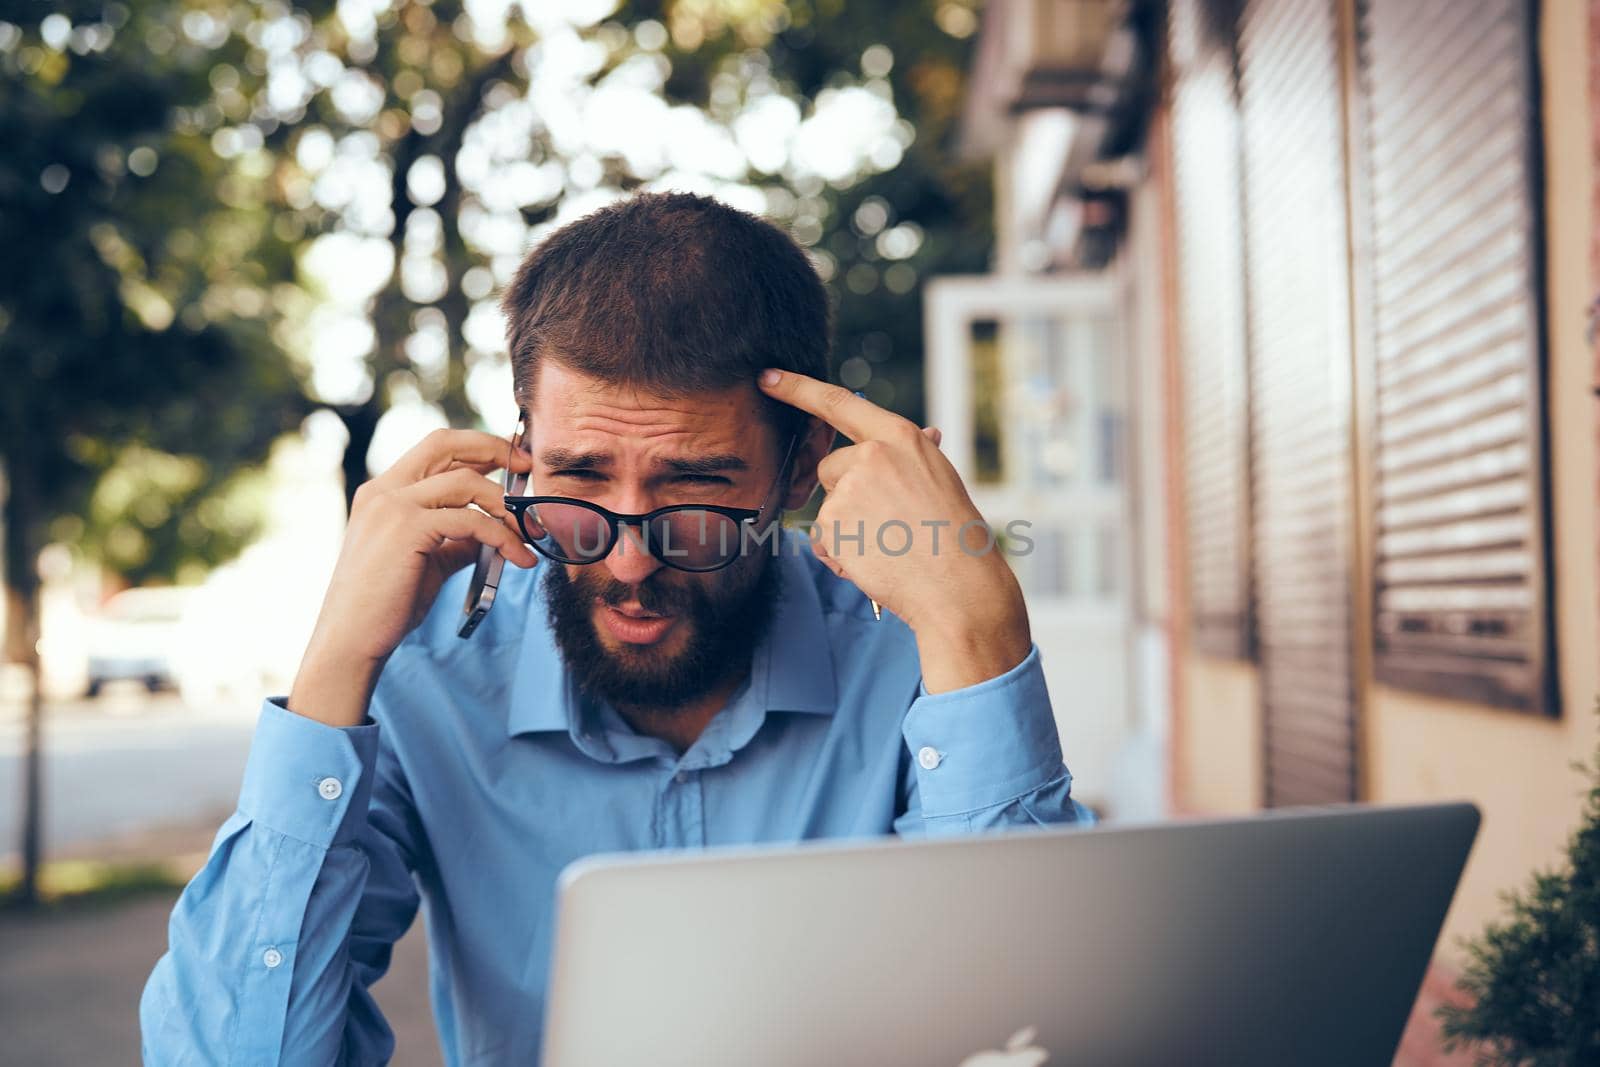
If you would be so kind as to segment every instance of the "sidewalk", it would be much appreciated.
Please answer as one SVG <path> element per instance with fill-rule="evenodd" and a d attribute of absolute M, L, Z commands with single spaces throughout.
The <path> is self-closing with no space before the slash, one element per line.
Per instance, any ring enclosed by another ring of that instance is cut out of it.
<path fill-rule="evenodd" d="M 167 919 L 176 898 L 175 891 L 152 891 L 114 902 L 71 902 L 29 914 L 0 910 L 0 1033 L 5 1035 L 4 1061 L 36 1067 L 97 1067 L 140 1063 L 137 1005 L 148 973 L 165 948 Z M 396 1067 L 438 1067 L 441 1063 L 426 988 L 427 952 L 421 918 L 396 946 L 391 970 L 373 991 L 396 1034 Z M 210 834 L 164 831 L 161 838 L 169 847 L 182 843 L 181 855 L 203 859 Z"/>

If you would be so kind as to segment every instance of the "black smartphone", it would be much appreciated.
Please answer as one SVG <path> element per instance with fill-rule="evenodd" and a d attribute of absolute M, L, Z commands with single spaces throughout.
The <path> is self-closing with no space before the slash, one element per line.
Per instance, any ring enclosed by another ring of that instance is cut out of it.
<path fill-rule="evenodd" d="M 458 628 L 458 636 L 465 639 L 473 633 L 492 608 L 505 563 L 505 559 L 494 546 L 481 545 L 464 605 L 464 616 Z M 503 483 L 505 495 L 520 495 L 525 492 L 529 477 L 527 473 L 512 474 L 509 455 Z M 519 423 L 510 443 L 513 451 L 522 448 L 526 421 L 525 415 L 519 411 Z"/>

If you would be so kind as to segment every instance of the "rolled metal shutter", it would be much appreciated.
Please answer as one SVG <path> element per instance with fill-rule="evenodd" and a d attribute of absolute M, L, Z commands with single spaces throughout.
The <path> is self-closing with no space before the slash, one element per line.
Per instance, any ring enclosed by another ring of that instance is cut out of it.
<path fill-rule="evenodd" d="M 1264 726 L 1265 802 L 1271 805 L 1337 802 L 1355 798 L 1355 688 L 1351 630 L 1352 554 L 1351 348 L 1342 105 L 1336 14 L 1331 0 L 1253 0 L 1244 7 L 1239 26 L 1239 75 L 1244 153 L 1246 254 L 1254 460 L 1253 549 Z"/>
<path fill-rule="evenodd" d="M 1380 680 L 1408 688 L 1529 710 L 1555 711 L 1548 596 L 1540 287 L 1534 4 L 1517 0 L 1476 0 L 1466 3 L 1366 0 L 1360 5 L 1362 116 L 1371 222 L 1374 379 L 1375 673 Z"/>
<path fill-rule="evenodd" d="M 1174 73 L 1172 96 L 1172 167 L 1184 454 L 1184 495 L 1189 611 L 1195 647 L 1210 654 L 1240 658 L 1251 656 L 1249 545 L 1248 388 L 1245 334 L 1238 126 L 1231 21 L 1203 0 L 1175 0 L 1169 10 L 1169 37 Z"/>

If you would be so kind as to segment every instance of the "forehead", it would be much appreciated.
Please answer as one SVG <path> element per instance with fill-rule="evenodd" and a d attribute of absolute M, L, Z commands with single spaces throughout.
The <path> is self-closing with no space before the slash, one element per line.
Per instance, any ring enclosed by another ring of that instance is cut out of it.
<path fill-rule="evenodd" d="M 767 437 L 761 396 L 752 384 L 671 396 L 590 376 L 552 359 L 543 360 L 535 377 L 530 418 L 537 445 L 581 443 L 589 447 L 632 446 L 690 454 L 709 448 L 742 452 L 756 449 Z"/>

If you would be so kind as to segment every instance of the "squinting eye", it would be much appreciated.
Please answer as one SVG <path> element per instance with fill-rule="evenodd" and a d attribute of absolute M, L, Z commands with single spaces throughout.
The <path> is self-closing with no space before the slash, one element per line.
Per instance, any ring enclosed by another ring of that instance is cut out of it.
<path fill-rule="evenodd" d="M 684 483 L 706 486 L 726 486 L 732 484 L 728 479 L 716 476 L 704 475 L 682 475 L 677 480 Z"/>

